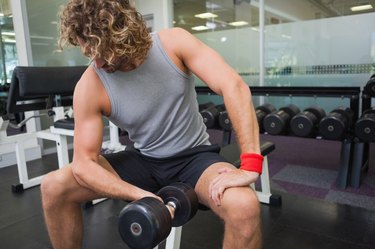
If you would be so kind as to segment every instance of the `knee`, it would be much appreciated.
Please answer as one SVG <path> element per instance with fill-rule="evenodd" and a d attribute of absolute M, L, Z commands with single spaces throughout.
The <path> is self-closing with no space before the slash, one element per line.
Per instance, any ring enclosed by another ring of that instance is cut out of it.
<path fill-rule="evenodd" d="M 67 191 L 66 186 L 67 186 L 65 182 L 64 181 L 64 177 L 60 171 L 61 170 L 57 170 L 49 173 L 43 177 L 40 187 L 41 191 L 42 198 L 43 208 L 47 208 L 52 206 L 58 199 L 63 200 L 64 193 Z"/>
<path fill-rule="evenodd" d="M 227 195 L 225 202 L 223 206 L 225 211 L 224 218 L 225 223 L 234 226 L 243 230 L 242 232 L 248 235 L 252 234 L 255 228 L 260 225 L 260 208 L 259 201 L 256 194 L 252 189 L 248 188 L 234 188 L 232 189 L 227 189 L 225 194 Z"/>

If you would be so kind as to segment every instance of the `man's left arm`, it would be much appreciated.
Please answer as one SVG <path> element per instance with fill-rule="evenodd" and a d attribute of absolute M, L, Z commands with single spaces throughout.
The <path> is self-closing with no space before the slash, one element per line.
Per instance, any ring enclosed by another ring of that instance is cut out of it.
<path fill-rule="evenodd" d="M 222 169 L 219 175 L 211 184 L 210 194 L 218 205 L 226 188 L 238 186 L 247 186 L 258 178 L 259 174 L 251 168 L 255 165 L 248 165 L 254 163 L 260 162 L 261 158 L 260 153 L 259 130 L 249 86 L 245 83 L 236 71 L 228 65 L 220 55 L 216 52 L 187 32 L 182 30 L 177 30 L 181 33 L 177 36 L 180 41 L 175 41 L 180 47 L 177 53 L 186 66 L 198 77 L 204 82 L 217 94 L 223 96 L 224 102 L 235 133 L 240 150 L 242 155 L 250 155 L 250 157 L 255 157 L 259 156 L 258 160 L 249 159 L 251 160 L 241 158 L 243 163 L 247 165 L 241 165 L 241 169 L 237 170 Z M 258 168 L 259 164 L 254 167 Z"/>

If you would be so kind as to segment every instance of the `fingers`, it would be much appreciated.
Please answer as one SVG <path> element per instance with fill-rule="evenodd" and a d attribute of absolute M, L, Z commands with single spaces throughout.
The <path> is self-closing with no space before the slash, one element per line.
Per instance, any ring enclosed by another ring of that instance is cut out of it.
<path fill-rule="evenodd" d="M 224 168 L 220 168 L 218 171 L 219 174 L 226 173 L 232 171 L 233 171 L 233 169 L 225 167 Z"/>
<path fill-rule="evenodd" d="M 221 200 L 223 196 L 225 189 L 232 186 L 233 179 L 235 179 L 235 176 L 229 173 L 233 173 L 236 171 L 235 170 L 228 168 L 222 168 L 218 170 L 219 175 L 213 179 L 209 187 L 210 198 L 212 199 L 215 204 L 215 205 L 220 206 L 221 204 Z"/>
<path fill-rule="evenodd" d="M 221 200 L 223 197 L 224 193 L 227 188 L 244 186 L 248 186 L 258 178 L 259 174 L 255 172 L 246 172 L 242 170 L 223 167 L 218 170 L 218 174 L 212 181 L 209 188 L 210 197 L 215 204 L 215 205 L 220 206 L 221 204 Z"/>

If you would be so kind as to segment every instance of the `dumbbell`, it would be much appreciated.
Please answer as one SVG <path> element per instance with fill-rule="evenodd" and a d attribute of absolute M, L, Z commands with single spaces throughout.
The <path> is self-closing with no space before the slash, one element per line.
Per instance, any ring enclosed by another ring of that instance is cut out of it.
<path fill-rule="evenodd" d="M 317 106 L 311 106 L 307 108 L 302 112 L 296 115 L 292 118 L 290 122 L 290 126 L 292 133 L 296 135 L 296 136 L 305 137 L 312 137 L 315 133 L 319 124 L 320 120 L 326 116 L 325 110 Z"/>
<path fill-rule="evenodd" d="M 263 133 L 263 120 L 266 115 L 277 111 L 277 109 L 272 105 L 268 103 L 267 103 L 260 106 L 256 107 L 256 114 L 258 125 L 261 133 L 262 131 Z"/>
<path fill-rule="evenodd" d="M 370 79 L 367 83 L 364 89 L 366 93 L 370 95 L 371 97 L 375 97 L 375 74 L 373 74 L 370 78 Z"/>
<path fill-rule="evenodd" d="M 181 226 L 190 220 L 196 213 L 199 205 L 197 196 L 194 190 L 190 186 L 183 183 L 175 183 L 159 190 L 157 194 L 164 202 L 152 197 L 146 197 L 130 203 L 124 207 L 119 216 L 119 232 L 124 242 L 132 249 L 151 249 L 167 238 L 171 230 L 171 226 L 176 227 Z M 168 207 L 169 206 L 173 213 L 173 219 Z"/>
<path fill-rule="evenodd" d="M 231 122 L 229 118 L 229 116 L 226 110 L 225 110 L 221 112 L 220 113 L 218 119 L 219 125 L 224 131 L 228 131 L 232 130 L 232 126 Z"/>
<path fill-rule="evenodd" d="M 300 109 L 295 105 L 291 104 L 289 105 L 281 108 L 276 112 L 268 114 L 263 118 L 263 124 L 264 132 L 265 130 L 268 134 L 275 135 L 284 134 L 286 133 L 289 126 L 289 123 L 292 118 L 300 112 Z"/>
<path fill-rule="evenodd" d="M 375 140 L 375 106 L 364 111 L 361 116 L 357 121 L 355 124 L 354 129 L 355 134 L 361 141 L 366 142 L 374 142 Z"/>
<path fill-rule="evenodd" d="M 200 112 L 205 109 L 209 107 L 215 106 L 216 105 L 212 102 L 205 102 L 207 103 L 199 104 L 199 112 Z"/>
<path fill-rule="evenodd" d="M 354 115 L 353 111 L 349 108 L 340 106 L 331 111 L 328 115 L 321 120 L 319 124 L 319 132 L 321 136 L 325 139 L 334 140 L 339 140 L 344 138 L 346 133 L 352 125 Z"/>
<path fill-rule="evenodd" d="M 213 128 L 217 127 L 218 123 L 218 119 L 221 112 L 225 111 L 225 106 L 223 105 L 218 105 L 214 106 L 210 106 L 201 111 L 200 114 L 202 115 L 204 124 L 205 124 L 207 128 Z"/>

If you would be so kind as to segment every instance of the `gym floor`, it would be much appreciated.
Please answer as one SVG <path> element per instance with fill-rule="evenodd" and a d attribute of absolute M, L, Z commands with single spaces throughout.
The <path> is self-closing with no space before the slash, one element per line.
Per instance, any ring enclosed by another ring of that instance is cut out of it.
<path fill-rule="evenodd" d="M 332 203 L 317 199 L 298 196 L 287 193 L 273 193 L 282 195 L 282 207 L 261 205 L 262 214 L 264 249 L 288 249 L 295 248 L 302 249 L 313 248 L 336 249 L 367 249 L 374 248 L 375 242 L 375 212 L 367 209 Z M 13 194 L 10 189 L 11 184 L 18 182 L 16 167 L 8 167 L 0 169 L 0 249 L 52 249 L 45 227 L 42 213 L 39 187 L 28 189 L 21 194 Z M 97 249 L 105 249 L 128 248 L 122 241 L 117 231 L 117 216 L 126 203 L 118 200 L 107 200 L 89 209 L 84 210 L 85 231 L 84 248 Z M 222 222 L 210 211 L 199 211 L 197 215 L 183 227 L 181 249 L 221 249 L 223 230 Z M 51 155 L 29 163 L 31 177 L 56 168 L 56 155 Z"/>

